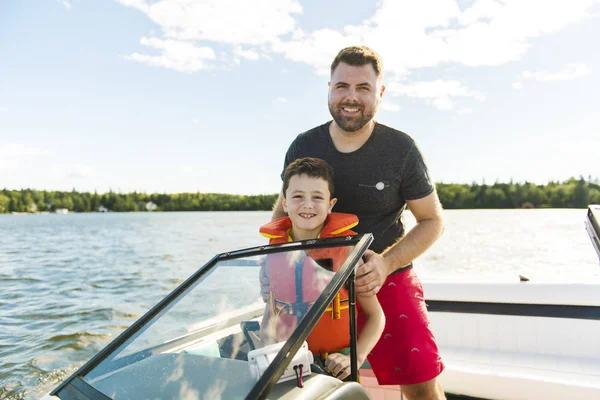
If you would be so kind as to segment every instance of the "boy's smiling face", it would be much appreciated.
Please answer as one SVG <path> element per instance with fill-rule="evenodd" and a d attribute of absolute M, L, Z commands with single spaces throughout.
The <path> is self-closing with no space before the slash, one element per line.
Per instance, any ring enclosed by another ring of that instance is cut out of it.
<path fill-rule="evenodd" d="M 292 232 L 292 238 L 295 240 L 304 240 L 317 238 L 323 227 L 326 219 L 338 199 L 332 199 L 327 181 L 322 178 L 310 177 L 305 174 L 291 176 L 282 204 L 284 210 L 288 213 L 293 225 Z"/>

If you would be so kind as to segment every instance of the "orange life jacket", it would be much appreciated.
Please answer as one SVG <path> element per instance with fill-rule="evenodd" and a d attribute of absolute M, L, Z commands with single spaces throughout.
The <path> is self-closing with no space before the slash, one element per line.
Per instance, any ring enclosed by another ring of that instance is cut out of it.
<path fill-rule="evenodd" d="M 331 278 L 331 274 L 324 273 L 322 265 L 333 272 L 338 271 L 349 250 L 348 246 L 335 248 L 310 250 L 302 260 L 292 260 L 298 253 L 276 253 L 268 256 L 268 273 L 270 285 L 270 309 L 275 327 L 275 336 L 278 341 L 286 340 L 302 318 L 314 303 Z M 307 339 L 309 349 L 316 354 L 332 353 L 348 347 L 350 342 L 349 321 L 349 297 L 346 289 L 342 288 L 325 312 Z M 358 224 L 358 219 L 354 214 L 330 213 L 319 236 L 321 238 L 338 236 L 357 235 L 350 229 Z M 284 217 L 260 227 L 260 233 L 269 238 L 271 244 L 291 242 L 291 219 Z"/>

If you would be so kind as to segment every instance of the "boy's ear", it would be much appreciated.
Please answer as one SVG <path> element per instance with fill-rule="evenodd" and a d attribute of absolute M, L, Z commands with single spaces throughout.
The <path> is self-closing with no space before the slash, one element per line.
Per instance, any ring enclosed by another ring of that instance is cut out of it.
<path fill-rule="evenodd" d="M 337 198 L 332 198 L 330 201 L 328 212 L 329 215 L 332 211 L 333 206 L 336 204 L 337 200 Z"/>
<path fill-rule="evenodd" d="M 287 207 L 286 200 L 285 196 L 282 196 L 282 205 L 284 212 L 288 213 Z"/>

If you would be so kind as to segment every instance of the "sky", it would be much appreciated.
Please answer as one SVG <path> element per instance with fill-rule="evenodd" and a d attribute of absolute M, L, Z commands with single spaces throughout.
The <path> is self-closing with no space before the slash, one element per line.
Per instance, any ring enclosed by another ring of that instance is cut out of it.
<path fill-rule="evenodd" d="M 420 146 L 436 183 L 548 182 L 582 176 L 600 177 L 600 53 L 596 47 L 600 32 L 600 0 L 422 0 L 416 1 L 300 0 L 4 0 L 0 2 L 0 188 L 15 189 L 139 192 L 153 193 L 212 192 L 243 194 L 271 194 L 279 191 L 284 154 L 296 135 L 331 119 L 327 107 L 329 66 L 337 51 L 348 45 L 369 45 L 383 57 L 386 90 L 376 120 L 410 134 Z"/>

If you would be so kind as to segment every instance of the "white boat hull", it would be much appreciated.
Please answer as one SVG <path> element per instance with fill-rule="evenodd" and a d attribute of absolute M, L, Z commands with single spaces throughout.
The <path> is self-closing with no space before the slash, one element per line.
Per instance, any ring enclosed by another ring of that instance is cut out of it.
<path fill-rule="evenodd" d="M 440 378 L 445 391 L 450 393 L 488 399 L 526 400 L 535 399 L 600 399 L 600 284 L 536 284 L 529 282 L 510 284 L 425 282 L 424 286 L 432 325 L 446 368 Z"/>

